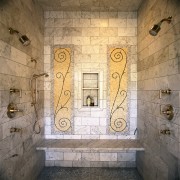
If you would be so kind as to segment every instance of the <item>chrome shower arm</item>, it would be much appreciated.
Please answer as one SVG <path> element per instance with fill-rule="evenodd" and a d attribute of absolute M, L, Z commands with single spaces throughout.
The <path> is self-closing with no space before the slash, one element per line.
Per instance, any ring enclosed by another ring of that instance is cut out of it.
<path fill-rule="evenodd" d="M 165 18 L 160 21 L 161 23 L 165 21 L 170 24 L 172 20 L 172 16 L 167 17 L 169 18 Z"/>

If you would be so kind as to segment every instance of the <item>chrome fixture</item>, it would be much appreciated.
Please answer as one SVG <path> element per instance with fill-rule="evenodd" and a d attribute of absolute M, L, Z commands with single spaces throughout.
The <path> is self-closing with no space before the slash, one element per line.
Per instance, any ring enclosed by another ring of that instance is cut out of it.
<path fill-rule="evenodd" d="M 33 74 L 33 78 L 37 78 L 42 76 L 47 77 L 48 77 L 50 76 L 46 73 L 41 73 L 43 74 L 40 74 L 36 75 L 38 74 Z"/>
<path fill-rule="evenodd" d="M 159 98 L 161 99 L 162 98 L 162 94 L 165 94 L 170 95 L 171 94 L 171 90 L 169 89 L 164 90 L 160 89 L 159 92 Z"/>
<path fill-rule="evenodd" d="M 134 136 L 138 131 L 137 127 L 134 131 Z"/>
<path fill-rule="evenodd" d="M 170 135 L 171 133 L 172 132 L 168 129 L 163 129 L 165 130 L 160 130 L 160 134 L 166 135 Z"/>
<path fill-rule="evenodd" d="M 14 34 L 14 33 L 18 36 L 19 40 L 24 46 L 28 46 L 29 45 L 31 41 L 29 39 L 26 35 L 22 35 L 19 31 L 15 30 L 14 29 L 10 27 L 9 30 L 10 34 Z"/>
<path fill-rule="evenodd" d="M 92 96 L 88 95 L 86 99 L 86 105 L 89 106 L 94 106 L 94 100 Z"/>
<path fill-rule="evenodd" d="M 33 58 L 31 58 L 31 62 L 34 62 L 36 65 L 37 61 L 37 60 Z"/>
<path fill-rule="evenodd" d="M 44 77 L 48 77 L 50 76 L 46 73 L 43 73 L 39 74 L 33 74 L 33 75 L 30 81 L 31 92 L 32 98 L 32 104 L 31 102 L 32 105 L 37 103 L 38 95 L 37 80 L 37 78 L 44 76 Z M 34 89 L 33 87 L 34 84 Z"/>
<path fill-rule="evenodd" d="M 32 102 L 31 104 L 34 108 L 36 118 L 34 123 L 33 128 L 34 133 L 39 134 L 41 132 L 41 128 L 39 123 L 38 122 L 38 113 L 37 108 L 36 104 L 37 106 L 38 96 L 37 82 L 37 78 L 42 77 L 40 76 L 48 77 L 50 76 L 46 73 L 41 73 L 43 74 L 33 74 L 32 79 L 31 77 L 30 84 L 31 92 Z M 38 131 L 37 129 L 38 127 Z"/>
<path fill-rule="evenodd" d="M 19 97 L 22 97 L 22 90 L 20 89 L 10 88 L 10 94 L 17 93 L 19 93 Z"/>
<path fill-rule="evenodd" d="M 23 110 L 20 110 L 15 107 L 15 104 L 11 103 L 10 103 L 7 108 L 7 116 L 10 118 L 14 118 L 15 117 L 15 113 L 18 112 L 23 112 Z"/>
<path fill-rule="evenodd" d="M 10 133 L 18 132 L 22 132 L 22 128 L 10 128 Z"/>
<path fill-rule="evenodd" d="M 167 18 L 162 19 L 159 23 L 154 25 L 149 31 L 150 35 L 155 36 L 156 36 L 161 29 L 161 24 L 165 21 L 170 24 L 172 20 L 172 16 L 170 16 Z"/>
<path fill-rule="evenodd" d="M 163 109 L 162 109 L 160 104 L 160 113 L 164 115 L 165 115 L 168 120 L 172 120 L 174 116 L 174 109 L 172 105 L 168 104 L 169 105 L 165 105 Z"/>

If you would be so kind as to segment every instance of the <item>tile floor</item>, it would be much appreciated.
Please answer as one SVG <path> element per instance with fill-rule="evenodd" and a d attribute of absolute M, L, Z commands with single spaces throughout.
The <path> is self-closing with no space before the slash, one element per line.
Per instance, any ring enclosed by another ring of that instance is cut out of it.
<path fill-rule="evenodd" d="M 121 168 L 77 168 L 57 167 L 45 167 L 41 173 L 38 179 L 39 180 L 142 180 L 142 179 L 135 168 L 125 168 L 127 169 Z"/>

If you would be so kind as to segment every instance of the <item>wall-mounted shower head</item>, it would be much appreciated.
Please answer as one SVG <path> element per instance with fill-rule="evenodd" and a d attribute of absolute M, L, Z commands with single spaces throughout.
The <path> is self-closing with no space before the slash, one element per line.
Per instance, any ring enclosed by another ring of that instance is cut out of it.
<path fill-rule="evenodd" d="M 33 74 L 33 78 L 37 78 L 42 76 L 46 77 L 50 77 L 49 76 L 47 73 L 43 73 L 41 74 Z"/>
<path fill-rule="evenodd" d="M 9 28 L 9 30 L 10 34 L 14 34 L 14 33 L 18 36 L 19 40 L 24 46 L 28 46 L 30 43 L 30 42 L 29 38 L 25 35 L 23 35 L 18 31 L 11 28 Z"/>
<path fill-rule="evenodd" d="M 150 35 L 155 36 L 156 36 L 161 29 L 161 26 L 162 22 L 167 21 L 165 22 L 171 23 L 172 19 L 172 16 L 169 17 L 164 19 L 163 19 L 157 24 L 154 25 L 149 31 Z"/>

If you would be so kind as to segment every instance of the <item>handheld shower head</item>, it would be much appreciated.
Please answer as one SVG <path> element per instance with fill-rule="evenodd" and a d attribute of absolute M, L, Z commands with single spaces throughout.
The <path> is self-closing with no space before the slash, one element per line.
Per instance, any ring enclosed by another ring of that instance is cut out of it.
<path fill-rule="evenodd" d="M 46 73 L 41 73 L 43 74 L 40 74 L 36 75 L 38 74 L 33 74 L 33 78 L 37 78 L 42 76 L 47 77 L 48 77 L 50 76 Z"/>
<path fill-rule="evenodd" d="M 31 41 L 29 39 L 26 35 L 23 35 L 18 31 L 11 28 L 9 28 L 10 35 L 11 34 L 12 34 L 16 33 L 19 39 L 19 40 L 24 46 L 28 46 L 29 45 Z"/>
<path fill-rule="evenodd" d="M 165 21 L 169 23 L 171 23 L 172 17 L 171 15 L 170 17 L 163 19 L 157 24 L 154 25 L 149 31 L 150 35 L 155 36 L 156 36 L 161 29 L 161 24 Z"/>

